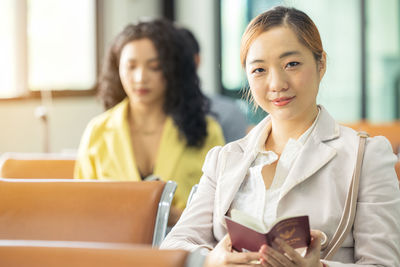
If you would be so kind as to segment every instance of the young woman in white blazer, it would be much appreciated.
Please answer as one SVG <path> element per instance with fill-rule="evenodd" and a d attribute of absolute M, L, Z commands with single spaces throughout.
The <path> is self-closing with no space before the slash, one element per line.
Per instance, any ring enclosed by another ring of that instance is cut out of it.
<path fill-rule="evenodd" d="M 242 37 L 241 60 L 247 75 L 252 97 L 256 104 L 270 114 L 245 137 L 222 147 L 216 147 L 209 152 L 203 167 L 203 174 L 196 193 L 177 224 L 163 242 L 162 248 L 178 248 L 190 250 L 203 249 L 209 251 L 204 266 L 308 266 L 312 267 L 329 266 L 400 266 L 400 190 L 394 167 L 396 158 L 387 139 L 383 137 L 367 138 L 360 179 L 355 219 L 352 229 L 333 258 L 327 261 L 321 259 L 321 232 L 331 239 L 340 221 L 356 162 L 359 139 L 356 132 L 349 128 L 340 125 L 331 117 L 326 109 L 316 103 L 320 82 L 326 72 L 326 57 L 317 28 L 307 15 L 295 8 L 277 7 L 260 15 L 251 21 Z M 309 215 L 312 239 L 306 255 L 302 257 L 287 244 L 276 241 L 289 257 L 265 245 L 257 252 L 233 252 L 224 218 L 233 208 L 241 210 L 263 220 L 267 224 L 281 217 L 303 214 Z"/>

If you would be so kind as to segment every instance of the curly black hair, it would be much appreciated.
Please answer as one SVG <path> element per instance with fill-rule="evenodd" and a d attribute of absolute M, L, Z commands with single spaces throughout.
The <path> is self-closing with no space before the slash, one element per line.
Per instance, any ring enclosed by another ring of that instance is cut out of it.
<path fill-rule="evenodd" d="M 164 112 L 172 117 L 179 130 L 180 134 L 184 136 L 188 146 L 199 147 L 203 145 L 207 134 L 207 127 L 206 116 L 210 110 L 210 106 L 209 99 L 201 92 L 200 85 L 200 81 L 198 77 L 191 47 L 189 41 L 184 34 L 168 20 L 164 19 L 156 19 L 148 21 L 141 21 L 135 24 L 129 24 L 124 29 L 114 40 L 105 57 L 101 72 L 95 87 L 102 102 L 105 109 L 109 109 L 119 103 L 127 96 L 122 85 L 119 74 L 119 64 L 121 52 L 124 46 L 128 43 L 135 40 L 146 38 L 150 39 L 156 48 L 160 62 L 161 68 L 166 81 L 166 97 L 164 103 Z"/>

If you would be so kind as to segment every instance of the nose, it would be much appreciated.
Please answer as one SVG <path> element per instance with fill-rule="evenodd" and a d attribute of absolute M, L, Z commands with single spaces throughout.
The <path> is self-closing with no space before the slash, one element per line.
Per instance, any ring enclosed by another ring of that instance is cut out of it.
<path fill-rule="evenodd" d="M 147 71 L 142 67 L 138 67 L 133 71 L 132 75 L 133 81 L 136 83 L 144 83 L 146 82 L 148 78 Z"/>
<path fill-rule="evenodd" d="M 278 70 L 274 70 L 272 69 L 269 73 L 269 89 L 274 92 L 278 92 L 287 90 L 288 88 L 288 84 L 286 74 L 285 75 L 284 71 Z"/>

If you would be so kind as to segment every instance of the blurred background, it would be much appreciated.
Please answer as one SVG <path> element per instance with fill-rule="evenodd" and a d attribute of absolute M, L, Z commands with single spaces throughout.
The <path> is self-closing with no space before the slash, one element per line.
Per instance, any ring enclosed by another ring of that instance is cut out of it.
<path fill-rule="evenodd" d="M 57 152 L 74 153 L 78 147 L 82 133 L 89 120 L 103 111 L 92 90 L 105 51 L 113 38 L 127 24 L 143 17 L 166 17 L 191 30 L 198 39 L 201 47 L 201 64 L 199 70 L 203 90 L 210 97 L 221 95 L 229 97 L 239 106 L 246 117 L 249 125 L 258 122 L 265 114 L 253 112 L 252 108 L 241 98 L 241 91 L 247 87 L 243 72 L 240 67 L 239 54 L 240 39 L 246 25 L 254 16 L 275 5 L 289 5 L 303 10 L 313 19 L 320 31 L 324 48 L 328 56 L 328 68 L 320 89 L 318 102 L 326 107 L 338 121 L 348 124 L 366 120 L 372 123 L 388 123 L 400 119 L 400 0 L 227 0 L 4 0 L 0 0 L 0 152 Z"/>

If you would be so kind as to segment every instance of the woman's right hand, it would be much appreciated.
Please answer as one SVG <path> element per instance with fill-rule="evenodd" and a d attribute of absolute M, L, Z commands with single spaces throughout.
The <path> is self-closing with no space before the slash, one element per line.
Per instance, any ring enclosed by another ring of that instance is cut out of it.
<path fill-rule="evenodd" d="M 260 266 L 259 264 L 251 263 L 255 261 L 259 261 L 261 257 L 260 253 L 256 252 L 232 252 L 232 246 L 231 241 L 229 235 L 227 234 L 207 256 L 205 262 L 204 267 L 230 266 Z"/>

